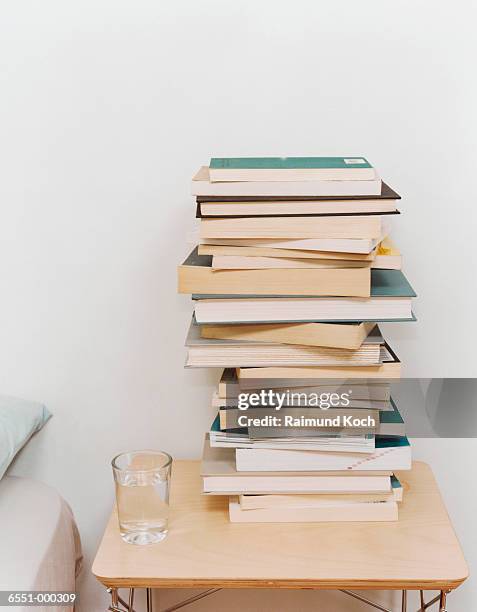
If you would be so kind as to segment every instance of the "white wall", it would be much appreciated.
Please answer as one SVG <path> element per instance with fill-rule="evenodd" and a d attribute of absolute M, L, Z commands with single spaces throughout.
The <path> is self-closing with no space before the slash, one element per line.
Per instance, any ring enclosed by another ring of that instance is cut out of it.
<path fill-rule="evenodd" d="M 473 2 L 376 1 L 343 2 L 262 0 L 212 1 L 45 0 L 41 2 L 6 0 L 0 3 L 0 280 L 0 392 L 44 401 L 56 416 L 24 452 L 14 468 L 17 473 L 29 474 L 56 486 L 75 509 L 88 559 L 82 583 L 82 612 L 103 611 L 106 601 L 88 570 L 113 499 L 108 460 L 121 449 L 149 446 L 165 448 L 176 457 L 197 457 L 211 413 L 208 404 L 214 373 L 183 371 L 183 342 L 190 311 L 189 299 L 175 294 L 175 267 L 185 252 L 185 235 L 192 225 L 195 207 L 189 192 L 189 177 L 212 155 L 283 154 L 363 154 L 376 164 L 382 174 L 404 197 L 394 236 L 405 254 L 406 272 L 421 296 L 416 303 L 417 325 L 389 325 L 386 331 L 406 365 L 407 374 L 418 376 L 477 376 L 475 309 L 475 192 L 477 87 L 474 73 L 476 8 Z M 477 459 L 476 443 L 455 445 L 431 441 L 416 445 L 416 454 L 434 464 L 469 560 L 477 561 L 474 525 L 475 497 L 463 476 Z M 267 600 L 277 609 L 313 609 L 322 596 L 308 593 Z M 476 587 L 470 582 L 453 596 L 454 609 L 471 609 Z M 326 608 L 348 609 L 341 598 Z M 212 599 L 202 609 L 215 609 Z"/>

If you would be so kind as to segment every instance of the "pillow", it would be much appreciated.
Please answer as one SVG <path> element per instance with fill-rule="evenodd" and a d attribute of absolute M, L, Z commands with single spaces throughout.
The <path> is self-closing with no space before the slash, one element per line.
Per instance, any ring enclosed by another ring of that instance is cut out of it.
<path fill-rule="evenodd" d="M 0 396 L 0 479 L 1 479 L 17 453 L 28 441 L 33 434 L 41 429 L 50 417 L 51 415 L 45 406 L 38 403 L 17 399 L 5 396 Z"/>

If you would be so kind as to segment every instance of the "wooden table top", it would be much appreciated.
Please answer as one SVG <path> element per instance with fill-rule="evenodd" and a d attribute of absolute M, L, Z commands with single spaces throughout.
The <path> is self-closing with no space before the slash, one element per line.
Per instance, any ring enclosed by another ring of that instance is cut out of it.
<path fill-rule="evenodd" d="M 124 543 L 119 534 L 116 511 L 112 513 L 94 562 L 92 570 L 97 579 L 108 587 L 192 588 L 197 587 L 246 588 L 383 589 L 454 589 L 466 579 L 469 571 L 431 470 L 427 463 L 415 462 L 411 471 L 397 474 L 405 487 L 398 522 L 381 523 L 245 524 L 228 522 L 228 497 L 201 495 L 200 461 L 175 461 L 173 467 L 169 534 L 163 542 L 143 547 Z"/>

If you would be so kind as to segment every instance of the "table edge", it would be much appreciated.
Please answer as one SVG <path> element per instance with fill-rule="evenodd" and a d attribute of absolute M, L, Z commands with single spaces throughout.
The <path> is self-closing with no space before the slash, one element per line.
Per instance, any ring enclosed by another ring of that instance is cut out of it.
<path fill-rule="evenodd" d="M 314 590 L 337 589 L 380 590 L 439 590 L 450 591 L 456 589 L 467 579 L 469 574 L 452 580 L 436 581 L 397 580 L 392 582 L 380 580 L 359 580 L 337 581 L 326 579 L 322 580 L 318 579 L 297 580 L 293 579 L 239 579 L 235 580 L 225 579 L 189 579 L 173 578 L 163 579 L 119 578 L 103 577 L 93 572 L 96 579 L 108 588 L 211 588 L 244 589 L 248 588 L 257 589 L 275 588 L 288 589 L 309 589 Z"/>

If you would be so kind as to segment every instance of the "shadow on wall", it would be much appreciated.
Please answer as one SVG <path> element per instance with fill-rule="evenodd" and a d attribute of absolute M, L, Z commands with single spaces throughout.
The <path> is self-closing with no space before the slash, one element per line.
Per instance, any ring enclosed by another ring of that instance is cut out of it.
<path fill-rule="evenodd" d="M 406 424 L 406 430 L 409 437 L 469 438 L 477 437 L 477 379 L 461 378 L 451 378 L 447 379 L 404 379 L 392 384 L 392 395 Z"/>
<path fill-rule="evenodd" d="M 426 395 L 425 409 L 432 427 L 437 437 L 477 437 L 477 379 L 433 379 L 430 383 Z"/>

